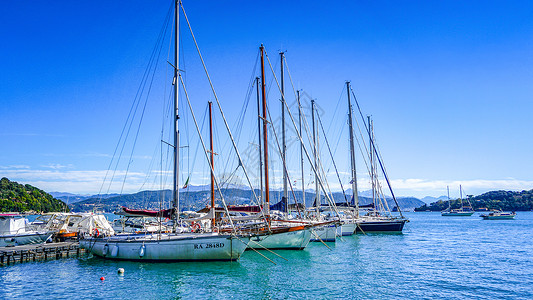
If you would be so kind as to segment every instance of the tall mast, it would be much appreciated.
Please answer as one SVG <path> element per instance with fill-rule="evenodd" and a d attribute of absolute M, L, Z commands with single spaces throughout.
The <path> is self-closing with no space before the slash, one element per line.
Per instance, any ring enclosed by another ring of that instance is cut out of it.
<path fill-rule="evenodd" d="M 449 208 L 448 208 L 450 211 L 451 207 L 451 202 L 449 194 L 449 186 L 447 186 L 447 190 L 448 200 Z"/>
<path fill-rule="evenodd" d="M 282 152 L 283 172 L 283 200 L 285 204 L 285 209 L 287 213 L 288 210 L 288 198 L 287 177 L 286 154 L 285 119 L 285 108 L 284 85 L 284 52 L 280 52 L 281 72 L 281 101 L 282 109 L 281 113 L 282 117 Z"/>
<path fill-rule="evenodd" d="M 317 213 L 318 213 L 318 209 L 320 205 L 320 192 L 319 188 L 318 167 L 318 148 L 316 135 L 315 122 L 315 100 L 311 100 L 312 119 L 312 123 L 314 151 L 314 155 L 315 175 L 315 205 L 317 209 Z"/>
<path fill-rule="evenodd" d="M 303 143 L 300 143 L 300 147 L 301 165 L 301 170 L 302 190 L 302 201 L 304 209 L 305 209 L 306 205 L 305 200 L 305 192 L 304 171 L 304 166 L 303 147 Z M 299 110 L 299 128 L 300 136 L 302 133 L 302 118 L 301 114 L 302 110 L 300 100 L 300 92 L 298 89 L 297 94 L 297 98 Z"/>
<path fill-rule="evenodd" d="M 257 105 L 258 127 L 258 139 L 259 161 L 259 166 L 260 188 L 260 196 L 261 202 L 264 202 L 263 193 L 263 173 L 262 169 L 263 167 L 262 160 L 261 131 L 261 127 L 260 96 L 260 88 L 259 86 L 260 82 L 260 78 L 256 76 L 256 83 L 257 101 Z"/>
<path fill-rule="evenodd" d="M 355 157 L 354 142 L 353 132 L 352 117 L 352 110 L 350 96 L 350 83 L 348 80 L 346 83 L 347 88 L 348 102 L 349 131 L 350 149 L 351 164 L 352 182 L 351 180 L 352 186 L 352 191 L 354 199 L 356 213 L 356 217 L 359 217 L 359 203 L 357 186 L 356 167 Z"/>
<path fill-rule="evenodd" d="M 262 98 L 263 120 L 263 133 L 264 141 L 263 139 L 264 151 L 264 165 L 265 197 L 265 205 L 264 209 L 266 212 L 269 224 L 270 226 L 270 217 L 269 210 L 270 212 L 269 189 L 268 161 L 268 142 L 267 135 L 268 131 L 267 124 L 267 115 L 266 98 L 265 83 L 264 60 L 264 48 L 262 44 L 260 48 L 261 56 L 261 82 Z"/>
<path fill-rule="evenodd" d="M 211 170 L 211 205 L 212 223 L 211 230 L 214 231 L 215 227 L 215 192 L 214 171 L 214 157 L 213 136 L 212 115 L 212 102 L 210 101 L 208 102 L 209 110 L 209 116 L 210 144 L 210 148 Z"/>
<path fill-rule="evenodd" d="M 174 60 L 174 129 L 174 154 L 173 187 L 173 207 L 175 211 L 176 215 L 176 219 L 179 219 L 179 130 L 178 125 L 179 115 L 178 106 L 179 86 L 178 82 L 179 62 L 179 9 L 181 4 L 181 0 L 175 0 L 175 34 L 174 39 L 175 43 Z"/>
<path fill-rule="evenodd" d="M 462 187 L 460 184 L 460 199 L 461 211 L 463 207 L 462 196 Z"/>

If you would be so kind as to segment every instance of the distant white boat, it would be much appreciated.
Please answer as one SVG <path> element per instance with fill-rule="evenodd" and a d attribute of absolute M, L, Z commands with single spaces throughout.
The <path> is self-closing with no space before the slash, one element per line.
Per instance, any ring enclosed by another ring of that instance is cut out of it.
<path fill-rule="evenodd" d="M 34 230 L 31 228 L 27 219 L 21 215 L 17 214 L 0 214 L 0 247 L 24 245 L 29 244 L 38 244 L 43 243 L 49 239 L 54 232 L 46 230 Z"/>
<path fill-rule="evenodd" d="M 515 219 L 513 218 L 517 215 L 516 214 L 515 212 L 507 213 L 509 212 L 503 212 L 500 210 L 496 211 L 493 211 L 487 214 L 483 214 L 479 216 L 486 220 L 502 220 Z"/>

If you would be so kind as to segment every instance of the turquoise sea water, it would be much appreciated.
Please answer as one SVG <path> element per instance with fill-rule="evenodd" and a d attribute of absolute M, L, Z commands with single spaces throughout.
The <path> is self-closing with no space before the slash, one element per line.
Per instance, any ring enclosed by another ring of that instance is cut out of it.
<path fill-rule="evenodd" d="M 255 252 L 246 251 L 239 262 L 191 263 L 146 263 L 109 261 L 94 257 L 79 259 L 74 258 L 43 262 L 17 264 L 0 268 L 0 299 L 96 298 L 103 299 L 155 299 L 193 298 L 280 299 L 292 298 L 303 299 L 396 299 L 400 298 L 419 299 L 533 299 L 533 212 L 519 212 L 516 220 L 502 220 L 484 221 L 476 214 L 471 217 L 442 217 L 436 213 L 408 213 L 411 222 L 406 225 L 403 234 L 373 234 L 344 237 L 335 243 L 328 243 L 330 250 L 320 243 L 312 243 L 304 251 L 276 251 L 288 261 L 262 251 L 277 264 L 267 261 Z M 117 268 L 125 268 L 124 277 L 117 274 Z"/>

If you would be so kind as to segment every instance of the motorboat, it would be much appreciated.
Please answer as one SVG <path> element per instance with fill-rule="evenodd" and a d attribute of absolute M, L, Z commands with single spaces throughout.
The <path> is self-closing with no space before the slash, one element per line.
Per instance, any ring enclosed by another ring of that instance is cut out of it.
<path fill-rule="evenodd" d="M 33 229 L 28 221 L 24 216 L 17 213 L 5 213 L 0 215 L 0 247 L 5 247 L 32 244 L 40 244 L 45 242 L 52 236 L 53 232 L 48 230 L 37 230 Z"/>
<path fill-rule="evenodd" d="M 514 219 L 515 215 L 516 217 L 516 212 L 514 212 L 514 211 L 510 213 L 501 211 L 502 210 L 495 210 L 497 211 L 492 211 L 487 214 L 481 214 L 480 217 L 481 217 L 485 220 L 505 220 Z"/>

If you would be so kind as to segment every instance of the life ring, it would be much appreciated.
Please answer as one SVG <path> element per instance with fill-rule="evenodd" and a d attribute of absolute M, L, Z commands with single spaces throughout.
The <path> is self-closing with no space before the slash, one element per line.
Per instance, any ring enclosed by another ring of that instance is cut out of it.
<path fill-rule="evenodd" d="M 95 233 L 94 236 L 95 237 L 99 237 L 100 235 L 100 233 L 98 229 L 96 228 L 94 228 Z"/>
<path fill-rule="evenodd" d="M 201 228 L 201 227 L 200 223 L 195 223 L 193 222 L 191 227 L 191 231 L 194 232 L 198 232 Z"/>

